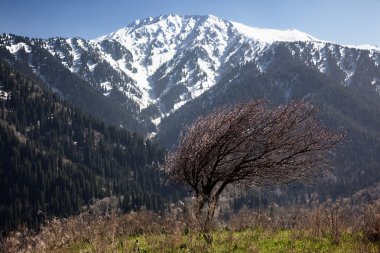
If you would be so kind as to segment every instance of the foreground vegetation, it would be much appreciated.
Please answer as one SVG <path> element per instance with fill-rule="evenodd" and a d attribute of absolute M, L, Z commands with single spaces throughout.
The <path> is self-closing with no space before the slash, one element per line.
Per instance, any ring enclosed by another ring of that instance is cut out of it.
<path fill-rule="evenodd" d="M 125 238 L 120 238 L 110 249 L 122 252 L 343 252 L 377 252 L 377 248 L 375 244 L 370 242 L 366 242 L 362 234 L 346 233 L 342 234 L 339 243 L 335 243 L 330 236 L 326 236 L 316 237 L 305 231 L 277 230 L 273 231 L 260 229 L 248 229 L 241 231 L 217 230 L 210 233 L 213 239 L 211 243 L 207 243 L 202 233 L 195 233 L 178 235 L 164 234 L 156 234 Z M 68 247 L 68 251 L 72 251 L 79 250 L 93 252 L 98 250 L 93 244 L 74 244 Z"/>
<path fill-rule="evenodd" d="M 188 210 L 185 206 L 173 206 L 170 212 L 159 214 L 148 211 L 131 212 L 127 214 L 118 214 L 114 212 L 102 215 L 94 213 L 88 213 L 66 219 L 54 219 L 46 222 L 39 232 L 35 233 L 25 229 L 12 233 L 1 241 L 0 248 L 5 252 L 380 252 L 380 201 L 364 205 L 354 205 L 348 200 L 334 202 L 328 201 L 321 204 L 312 203 L 308 206 L 293 208 L 274 207 L 264 210 L 253 211 L 246 208 L 241 209 L 237 214 L 230 214 L 229 219 L 219 219 L 215 222 L 213 230 L 206 234 L 199 230 L 199 224 L 190 218 Z"/>
<path fill-rule="evenodd" d="M 197 233 L 184 235 L 160 234 L 155 234 L 117 238 L 113 241 L 110 237 L 102 244 L 92 241 L 84 241 L 72 242 L 57 248 L 43 250 L 49 252 L 343 252 L 377 252 L 377 247 L 375 243 L 365 241 L 363 235 L 350 233 L 344 234 L 339 244 L 334 243 L 330 237 L 315 237 L 304 232 L 285 230 L 271 231 L 258 229 L 256 230 L 246 230 L 237 232 L 231 231 L 220 230 L 212 232 L 213 242 L 210 244 L 206 242 L 201 234 Z M 32 252 L 41 252 L 38 250 L 29 250 Z"/>
<path fill-rule="evenodd" d="M 208 243 L 205 239 L 205 234 L 195 232 L 168 234 L 163 233 L 157 234 L 144 234 L 136 236 L 120 236 L 116 237 L 111 235 L 100 237 L 89 238 L 85 236 L 77 240 L 66 240 L 69 238 L 57 238 L 56 242 L 50 241 L 47 246 L 41 241 L 39 245 L 35 245 L 11 250 L 25 252 L 343 252 L 378 252 L 378 245 L 374 242 L 369 241 L 363 233 L 345 232 L 340 235 L 339 241 L 335 241 L 331 235 L 319 236 L 315 236 L 309 231 L 280 230 L 258 229 L 247 229 L 240 231 L 234 231 L 223 229 L 215 230 L 211 232 L 212 242 Z"/>

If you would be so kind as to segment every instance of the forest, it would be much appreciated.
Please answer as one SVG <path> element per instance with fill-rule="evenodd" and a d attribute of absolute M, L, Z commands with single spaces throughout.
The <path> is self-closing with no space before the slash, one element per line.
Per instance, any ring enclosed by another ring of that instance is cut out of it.
<path fill-rule="evenodd" d="M 16 70 L 3 61 L 0 64 L 0 87 L 2 94 L 0 102 L 0 207 L 1 224 L 0 229 L 3 234 L 24 225 L 35 230 L 48 217 L 67 217 L 84 210 L 99 199 L 109 196 L 117 196 L 120 209 L 125 211 L 139 209 L 143 207 L 157 211 L 163 209 L 168 190 L 160 181 L 161 176 L 156 168 L 163 155 L 163 149 L 156 144 L 138 135 L 95 119 L 63 101 L 57 95 L 46 91 L 37 79 Z"/>

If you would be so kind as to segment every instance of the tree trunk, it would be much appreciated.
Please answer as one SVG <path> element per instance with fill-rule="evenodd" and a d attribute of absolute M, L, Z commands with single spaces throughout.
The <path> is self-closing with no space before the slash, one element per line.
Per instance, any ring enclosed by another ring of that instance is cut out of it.
<path fill-rule="evenodd" d="M 192 217 L 195 222 L 200 223 L 202 218 L 202 211 L 207 201 L 205 197 L 203 196 L 197 196 L 194 203 Z"/>
<path fill-rule="evenodd" d="M 208 205 L 208 209 L 204 224 L 203 230 L 208 233 L 211 228 L 212 223 L 215 213 L 216 206 L 217 206 L 218 199 L 215 195 L 209 202 Z"/>

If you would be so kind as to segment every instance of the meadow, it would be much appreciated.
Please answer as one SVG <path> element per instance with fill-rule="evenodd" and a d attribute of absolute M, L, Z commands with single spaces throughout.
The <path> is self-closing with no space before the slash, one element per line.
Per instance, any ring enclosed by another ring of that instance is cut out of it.
<path fill-rule="evenodd" d="M 334 201 L 329 200 L 321 204 L 317 203 L 296 207 L 281 207 L 275 206 L 270 208 L 254 210 L 244 207 L 238 212 L 232 213 L 226 218 L 216 217 L 212 230 L 206 233 L 201 230 L 199 222 L 192 219 L 190 207 L 172 205 L 171 209 L 163 213 L 156 213 L 146 210 L 122 214 L 115 211 L 101 214 L 88 212 L 65 219 L 49 219 L 40 230 L 36 232 L 21 228 L 2 239 L 0 247 L 2 252 L 343 252 L 380 252 L 380 201 L 367 204 L 354 205 L 347 199 Z"/>

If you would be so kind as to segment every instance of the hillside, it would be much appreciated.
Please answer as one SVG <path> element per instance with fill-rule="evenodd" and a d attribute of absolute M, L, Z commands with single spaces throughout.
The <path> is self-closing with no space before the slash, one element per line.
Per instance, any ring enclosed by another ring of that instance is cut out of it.
<path fill-rule="evenodd" d="M 49 216 L 65 217 L 78 213 L 97 200 L 105 197 L 114 196 L 118 197 L 118 207 L 125 211 L 138 209 L 144 206 L 149 209 L 158 210 L 163 208 L 165 201 L 161 194 L 165 191 L 160 182 L 160 176 L 155 166 L 162 157 L 162 150 L 155 144 L 125 130 L 108 125 L 85 114 L 75 107 L 64 102 L 56 95 L 48 92 L 38 80 L 12 67 L 4 61 L 0 61 L 0 157 L 0 229 L 1 233 L 14 229 L 23 223 L 34 229 Z"/>

